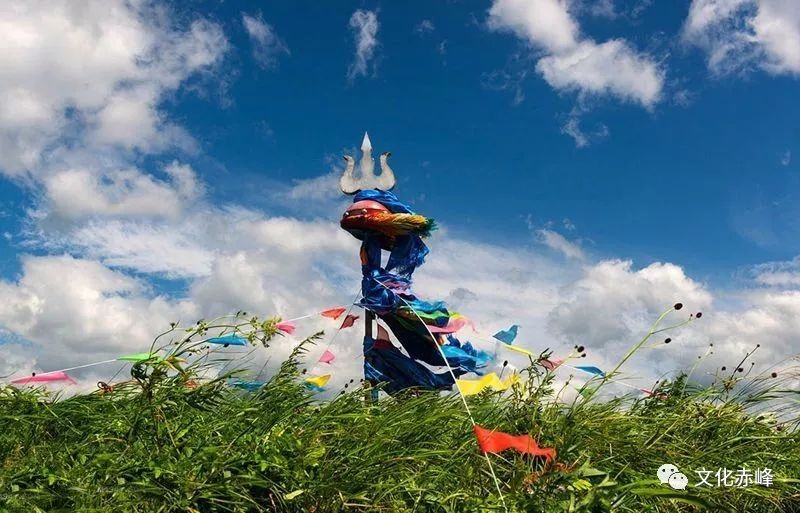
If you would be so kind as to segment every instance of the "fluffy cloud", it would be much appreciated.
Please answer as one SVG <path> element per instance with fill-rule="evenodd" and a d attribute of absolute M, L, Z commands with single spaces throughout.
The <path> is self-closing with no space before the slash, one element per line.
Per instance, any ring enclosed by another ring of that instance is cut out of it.
<path fill-rule="evenodd" d="M 63 367 L 70 364 L 80 364 L 116 356 L 129 351 L 141 351 L 145 343 L 173 320 L 195 318 L 196 310 L 192 304 L 149 294 L 145 283 L 110 269 L 96 262 L 65 256 L 23 257 L 22 276 L 17 283 L 0 282 L 0 324 L 40 346 L 44 351 L 37 351 L 38 364 L 45 368 Z M 2 353 L 13 352 L 14 348 L 8 348 Z"/>
<path fill-rule="evenodd" d="M 378 45 L 377 33 L 379 28 L 376 11 L 372 11 L 359 9 L 354 12 L 349 21 L 349 25 L 353 33 L 355 40 L 356 49 L 354 60 L 348 68 L 347 79 L 352 82 L 359 76 L 367 76 L 370 64 L 374 59 L 376 49 Z"/>
<path fill-rule="evenodd" d="M 167 120 L 159 108 L 164 98 L 194 76 L 200 76 L 217 66 L 228 49 L 228 42 L 219 25 L 198 18 L 183 28 L 176 27 L 171 11 L 153 3 L 112 0 L 105 2 L 38 1 L 26 2 L 4 2 L 0 8 L 0 37 L 4 50 L 0 56 L 0 66 L 4 71 L 0 79 L 0 173 L 44 191 L 43 200 L 51 211 L 72 219 L 97 214 L 138 215 L 150 211 L 156 215 L 174 216 L 180 202 L 195 193 L 188 190 L 193 179 L 185 169 L 167 168 L 171 180 L 163 181 L 131 164 L 130 154 L 161 152 L 170 147 L 192 152 L 196 145 L 184 129 Z"/>
<path fill-rule="evenodd" d="M 202 192 L 202 187 L 197 180 L 194 172 L 189 166 L 173 163 L 165 169 L 170 180 L 160 180 L 135 168 L 119 169 L 113 168 L 99 174 L 97 168 L 70 168 L 61 170 L 44 178 L 43 188 L 49 203 L 49 214 L 73 220 L 98 215 L 128 217 L 134 216 L 175 218 L 182 211 L 184 203 L 194 201 Z"/>
<path fill-rule="evenodd" d="M 792 0 L 693 0 L 683 31 L 683 36 L 686 41 L 702 48 L 708 53 L 708 69 L 717 74 L 725 74 L 755 66 L 773 74 L 800 75 L 800 4 Z"/>
<path fill-rule="evenodd" d="M 570 4 L 563 0 L 495 0 L 489 10 L 488 27 L 493 30 L 511 32 L 544 54 L 536 63 L 536 71 L 554 88 L 561 91 L 575 91 L 582 95 L 605 95 L 614 97 L 650 108 L 660 100 L 664 82 L 664 73 L 650 56 L 636 51 L 623 39 L 614 39 L 600 43 L 581 35 L 579 26 L 568 10 Z"/>
<path fill-rule="evenodd" d="M 257 16 L 252 16 L 242 13 L 242 21 L 253 47 L 253 55 L 259 65 L 266 69 L 272 68 L 276 65 L 278 58 L 282 55 L 289 55 L 290 51 L 283 40 L 277 36 L 273 27 L 264 21 L 260 12 Z"/>

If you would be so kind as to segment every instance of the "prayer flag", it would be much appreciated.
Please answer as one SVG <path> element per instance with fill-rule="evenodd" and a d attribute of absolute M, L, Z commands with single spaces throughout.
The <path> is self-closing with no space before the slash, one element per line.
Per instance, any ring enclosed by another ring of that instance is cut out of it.
<path fill-rule="evenodd" d="M 500 453 L 508 449 L 513 449 L 524 454 L 529 454 L 533 456 L 541 456 L 548 460 L 554 459 L 556 455 L 555 449 L 551 448 L 540 448 L 537 442 L 528 435 L 512 435 L 502 432 L 489 430 L 475 424 L 474 431 L 481 451 L 485 453 Z"/>
<path fill-rule="evenodd" d="M 287 321 L 283 321 L 276 324 L 276 328 L 279 330 L 291 335 L 296 330 L 296 326 L 291 322 Z"/>
<path fill-rule="evenodd" d="M 240 346 L 244 346 L 248 345 L 247 340 L 237 335 L 232 334 L 223 336 L 215 337 L 205 341 L 212 344 L 218 344 L 226 346 L 233 345 Z"/>
<path fill-rule="evenodd" d="M 504 380 L 501 380 L 496 373 L 492 372 L 477 380 L 472 380 L 456 379 L 457 385 L 462 394 L 466 396 L 478 394 L 486 388 L 490 388 L 496 391 L 501 391 L 506 390 L 519 381 L 519 376 L 515 373 Z"/>
<path fill-rule="evenodd" d="M 349 328 L 353 326 L 355 322 L 359 317 L 360 316 L 349 314 L 345 317 L 345 318 L 340 328 L 341 329 Z"/>
<path fill-rule="evenodd" d="M 68 375 L 63 371 L 52 371 L 54 372 L 49 372 L 37 374 L 15 379 L 10 382 L 13 384 L 46 383 L 61 381 L 66 381 L 73 384 L 77 383 L 74 379 Z"/>
<path fill-rule="evenodd" d="M 329 364 L 335 359 L 335 355 L 330 351 L 326 349 L 322 355 L 319 360 L 319 362 Z"/>
<path fill-rule="evenodd" d="M 512 344 L 517 336 L 519 325 L 513 325 L 507 330 L 502 330 L 493 335 L 494 338 L 506 344 Z"/>
<path fill-rule="evenodd" d="M 599 375 L 600 376 L 605 377 L 605 373 L 600 369 L 594 366 L 576 366 L 575 368 L 591 374 Z"/>
<path fill-rule="evenodd" d="M 337 308 L 333 308 L 325 310 L 320 313 L 323 317 L 327 317 L 335 320 L 339 318 L 346 310 L 346 308 L 341 307 Z"/>

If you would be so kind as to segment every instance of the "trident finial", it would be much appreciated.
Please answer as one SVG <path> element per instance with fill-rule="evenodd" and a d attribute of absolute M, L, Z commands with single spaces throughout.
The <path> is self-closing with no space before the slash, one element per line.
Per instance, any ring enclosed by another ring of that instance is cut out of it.
<path fill-rule="evenodd" d="M 381 154 L 380 159 L 381 173 L 377 177 L 374 173 L 374 161 L 372 155 L 372 146 L 367 132 L 365 132 L 361 147 L 363 155 L 359 163 L 360 175 L 357 179 L 354 175 L 355 165 L 354 157 L 348 156 L 343 156 L 347 163 L 346 168 L 340 180 L 340 187 L 343 193 L 348 194 L 354 194 L 360 190 L 370 189 L 375 188 L 386 191 L 390 190 L 396 185 L 396 180 L 393 172 L 388 163 L 388 159 L 392 154 L 388 152 Z"/>

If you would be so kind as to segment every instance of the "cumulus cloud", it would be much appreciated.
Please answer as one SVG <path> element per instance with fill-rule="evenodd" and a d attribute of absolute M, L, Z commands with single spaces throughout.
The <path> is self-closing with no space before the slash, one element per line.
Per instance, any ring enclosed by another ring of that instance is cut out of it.
<path fill-rule="evenodd" d="M 693 0 L 683 28 L 684 41 L 702 48 L 707 54 L 707 65 L 714 74 L 722 75 L 755 67 L 776 75 L 800 75 L 800 4 L 792 0 Z"/>
<path fill-rule="evenodd" d="M 281 56 L 290 54 L 289 48 L 285 43 L 276 33 L 273 27 L 268 23 L 264 21 L 260 13 L 254 16 L 242 13 L 242 21 L 251 42 L 253 55 L 260 66 L 266 69 L 274 67 Z"/>
<path fill-rule="evenodd" d="M 171 147 L 192 152 L 197 146 L 187 132 L 167 119 L 160 108 L 165 96 L 187 82 L 190 77 L 204 75 L 220 63 L 229 46 L 220 26 L 204 19 L 196 19 L 183 28 L 177 28 L 168 10 L 148 2 L 111 1 L 76 4 L 69 1 L 43 2 L 4 2 L 0 8 L 0 30 L 4 51 L 0 57 L 0 99 L 0 173 L 25 184 L 44 185 L 45 200 L 64 208 L 65 214 L 82 216 L 94 209 L 128 212 L 137 209 L 124 199 L 128 194 L 154 194 L 154 198 L 170 203 L 170 193 L 164 183 L 128 162 L 131 152 L 156 153 Z M 89 205 L 84 208 L 70 194 Z"/>
<path fill-rule="evenodd" d="M 569 11 L 569 3 L 563 0 L 495 0 L 489 10 L 488 27 L 493 30 L 511 32 L 543 54 L 536 64 L 536 70 L 550 86 L 559 91 L 575 91 L 582 95 L 610 96 L 651 108 L 660 101 L 664 84 L 664 72 L 651 57 L 634 49 L 628 42 L 622 39 L 613 39 L 600 43 L 581 34 L 579 25 Z"/>
<path fill-rule="evenodd" d="M 360 9 L 354 12 L 349 21 L 349 26 L 353 33 L 356 48 L 354 60 L 348 68 L 347 77 L 350 82 L 354 81 L 358 76 L 368 76 L 370 65 L 373 64 L 378 43 L 377 34 L 379 28 L 379 24 L 376 11 L 372 11 Z"/>
<path fill-rule="evenodd" d="M 0 323 L 12 331 L 41 346 L 45 350 L 37 353 L 38 364 L 45 368 L 79 364 L 120 355 L 129 351 L 142 351 L 144 342 L 153 338 L 155 325 L 162 329 L 170 322 L 194 317 L 197 311 L 192 304 L 149 294 L 148 286 L 141 281 L 111 270 L 97 262 L 65 256 L 28 256 L 23 258 L 21 278 L 16 282 L 0 281 Z M 13 352 L 3 347 L 3 353 Z"/>

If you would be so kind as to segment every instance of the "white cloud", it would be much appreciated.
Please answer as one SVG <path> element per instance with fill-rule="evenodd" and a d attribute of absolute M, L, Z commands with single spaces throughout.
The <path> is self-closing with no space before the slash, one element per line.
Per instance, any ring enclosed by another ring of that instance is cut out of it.
<path fill-rule="evenodd" d="M 65 169 L 51 174 L 44 179 L 43 187 L 48 201 L 49 215 L 75 220 L 96 215 L 123 217 L 135 216 L 176 218 L 187 203 L 196 200 L 203 192 L 203 186 L 197 181 L 194 171 L 188 166 L 173 162 L 165 170 L 170 178 L 170 181 L 159 180 L 135 168 L 121 169 L 112 169 L 99 174 L 96 169 L 84 167 Z"/>
<path fill-rule="evenodd" d="M 168 10 L 152 3 L 110 0 L 106 2 L 75 3 L 68 1 L 5 1 L 0 7 L 0 43 L 4 49 L 0 61 L 0 173 L 28 182 L 48 182 L 56 188 L 60 181 L 90 185 L 108 179 L 103 173 L 110 163 L 130 151 L 157 152 L 169 147 L 191 150 L 195 144 L 184 130 L 168 121 L 160 110 L 162 99 L 191 77 L 208 71 L 218 64 L 229 46 L 220 26 L 202 19 L 193 20 L 185 30 L 177 29 Z M 90 165 L 79 171 L 93 176 L 77 176 L 75 170 L 68 170 L 69 176 L 58 178 L 53 176 L 65 170 L 65 160 L 74 159 L 76 154 L 93 155 Z"/>
<path fill-rule="evenodd" d="M 152 339 L 156 329 L 163 329 L 169 322 L 196 316 L 193 305 L 148 294 L 146 284 L 108 269 L 99 263 L 65 256 L 25 256 L 23 260 L 22 277 L 15 283 L 0 281 L 0 323 L 16 333 L 40 345 L 46 350 L 37 353 L 39 363 L 46 368 L 86 363 L 119 355 L 131 351 L 141 351 L 144 343 Z"/>
<path fill-rule="evenodd" d="M 289 48 L 281 38 L 277 36 L 273 27 L 268 23 L 264 21 L 260 13 L 253 17 L 242 12 L 242 21 L 253 47 L 253 55 L 259 65 L 266 69 L 274 67 L 281 56 L 290 54 Z"/>
<path fill-rule="evenodd" d="M 554 89 L 561 91 L 575 91 L 584 96 L 601 95 L 611 96 L 650 108 L 660 101 L 664 84 L 664 72 L 651 57 L 634 49 L 624 39 L 614 39 L 601 43 L 581 35 L 579 26 L 569 11 L 569 4 L 564 0 L 494 0 L 489 12 L 488 25 L 491 30 L 511 32 L 544 54 L 536 63 L 536 70 Z"/>
<path fill-rule="evenodd" d="M 550 229 L 540 229 L 535 232 L 539 241 L 548 247 L 562 254 L 568 258 L 579 260 L 585 260 L 586 256 L 582 248 L 577 243 L 569 241 L 562 235 Z"/>
<path fill-rule="evenodd" d="M 374 59 L 376 49 L 378 45 L 377 33 L 379 28 L 376 11 L 372 11 L 359 9 L 354 12 L 349 21 L 349 25 L 353 33 L 355 39 L 356 49 L 354 60 L 348 68 L 347 79 L 352 82 L 359 76 L 365 76 L 368 74 L 370 65 Z"/>
<path fill-rule="evenodd" d="M 792 155 L 791 150 L 786 150 L 782 156 L 780 161 L 781 165 L 785 167 L 789 165 L 791 163 Z"/>
<path fill-rule="evenodd" d="M 755 282 L 762 285 L 773 287 L 800 287 L 800 256 L 790 261 L 780 262 L 770 262 L 754 266 L 750 270 Z"/>
<path fill-rule="evenodd" d="M 787 74 L 800 75 L 800 4 L 793 0 L 693 0 L 683 30 L 684 40 L 705 50 L 708 55 L 708 67 L 715 74 L 725 74 L 747 69 L 754 66 L 776 75 Z"/>
<path fill-rule="evenodd" d="M 414 30 L 418 35 L 424 35 L 432 32 L 435 30 L 435 26 L 431 20 L 427 19 L 423 19 L 415 26 Z"/>

